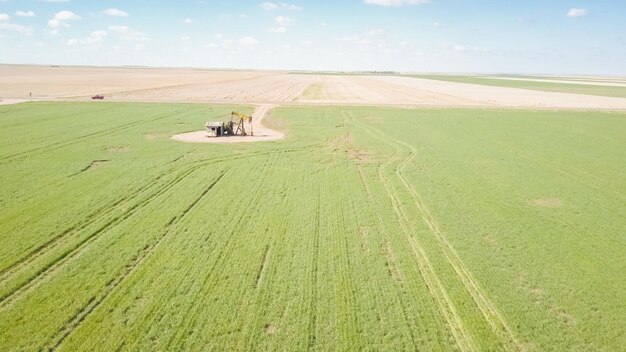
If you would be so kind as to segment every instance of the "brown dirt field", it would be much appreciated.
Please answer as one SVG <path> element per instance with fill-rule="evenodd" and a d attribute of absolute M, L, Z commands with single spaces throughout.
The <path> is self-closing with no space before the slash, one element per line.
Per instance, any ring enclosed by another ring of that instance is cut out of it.
<path fill-rule="evenodd" d="M 171 137 L 171 139 L 178 141 L 190 143 L 236 143 L 274 141 L 284 138 L 284 134 L 278 131 L 273 130 L 266 127 L 261 122 L 274 105 L 263 105 L 257 106 L 252 116 L 252 127 L 254 135 L 250 136 L 215 137 L 206 137 L 204 130 L 178 134 Z"/>
<path fill-rule="evenodd" d="M 19 100 L 73 100 L 88 101 L 91 95 L 104 94 L 106 101 L 189 102 L 198 102 L 219 104 L 344 105 L 423 107 L 467 107 L 609 110 L 626 110 L 626 99 L 565 93 L 546 92 L 512 88 L 496 87 L 395 76 L 370 76 L 291 74 L 279 71 L 239 71 L 163 68 L 115 68 L 0 65 L 0 103 Z"/>

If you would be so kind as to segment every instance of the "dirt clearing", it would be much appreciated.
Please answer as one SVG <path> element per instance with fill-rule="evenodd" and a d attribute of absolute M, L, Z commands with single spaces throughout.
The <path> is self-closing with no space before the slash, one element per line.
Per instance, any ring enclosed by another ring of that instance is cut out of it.
<path fill-rule="evenodd" d="M 204 130 L 185 133 L 172 136 L 171 139 L 183 142 L 194 143 L 231 143 L 254 142 L 274 141 L 284 138 L 284 134 L 266 127 L 262 123 L 262 121 L 266 115 L 274 106 L 268 104 L 257 106 L 252 116 L 252 129 L 254 133 L 253 136 L 207 137 Z"/>

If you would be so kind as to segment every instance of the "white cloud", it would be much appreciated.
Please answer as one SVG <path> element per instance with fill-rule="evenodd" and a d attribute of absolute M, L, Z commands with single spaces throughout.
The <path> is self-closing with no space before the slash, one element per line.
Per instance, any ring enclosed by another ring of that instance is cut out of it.
<path fill-rule="evenodd" d="M 364 0 L 365 5 L 366 4 L 370 4 L 382 6 L 389 6 L 398 7 L 403 6 L 425 4 L 430 2 L 430 0 Z"/>
<path fill-rule="evenodd" d="M 193 22 L 194 21 L 190 18 L 185 18 L 184 20 L 183 18 L 183 23 L 186 24 L 192 24 Z"/>
<path fill-rule="evenodd" d="M 71 11 L 65 10 L 57 13 L 54 17 L 55 19 L 63 21 L 70 20 L 79 20 L 83 18 L 79 16 L 73 12 Z"/>
<path fill-rule="evenodd" d="M 109 29 L 114 32 L 119 33 L 127 33 L 131 30 L 130 29 L 128 26 L 120 25 L 118 26 L 109 26 Z"/>
<path fill-rule="evenodd" d="M 287 27 L 294 21 L 291 18 L 283 16 L 278 16 L 274 18 L 274 22 L 276 23 L 276 27 L 270 28 L 269 32 L 278 33 L 284 33 L 287 31 Z"/>
<path fill-rule="evenodd" d="M 52 19 L 48 21 L 49 28 L 50 27 L 56 29 L 60 27 L 68 27 L 70 26 L 65 23 L 56 19 Z"/>
<path fill-rule="evenodd" d="M 222 40 L 224 38 L 224 34 L 220 33 L 216 34 L 215 34 L 214 38 L 217 40 Z"/>
<path fill-rule="evenodd" d="M 18 11 L 20 10 L 16 11 L 16 16 L 21 17 L 34 17 L 35 15 L 36 14 L 32 11 Z"/>
<path fill-rule="evenodd" d="M 105 15 L 117 17 L 127 17 L 130 15 L 126 12 L 115 8 L 110 8 L 104 11 L 104 13 Z"/>
<path fill-rule="evenodd" d="M 460 45 L 456 44 L 458 45 L 453 45 L 452 48 L 455 52 L 462 52 L 466 51 L 466 48 L 464 46 Z"/>
<path fill-rule="evenodd" d="M 180 39 L 182 41 L 190 41 L 191 39 L 191 37 L 189 36 L 181 36 Z"/>
<path fill-rule="evenodd" d="M 293 21 L 291 18 L 283 16 L 278 16 L 274 18 L 275 23 L 281 26 L 286 26 L 290 25 Z"/>
<path fill-rule="evenodd" d="M 208 49 L 212 49 L 218 47 L 218 45 L 214 43 L 209 43 L 205 45 L 204 44 L 204 48 Z"/>
<path fill-rule="evenodd" d="M 9 20 L 10 16 L 8 14 L 4 13 L 0 13 L 0 21 L 5 21 Z"/>
<path fill-rule="evenodd" d="M 63 27 L 69 27 L 71 26 L 65 22 L 71 20 L 79 20 L 83 18 L 81 17 L 71 11 L 64 10 L 56 13 L 54 17 L 48 21 L 49 28 L 56 29 Z"/>
<path fill-rule="evenodd" d="M 568 17 L 581 17 L 586 15 L 587 13 L 587 9 L 581 8 L 571 8 L 567 14 Z"/>
<path fill-rule="evenodd" d="M 264 10 L 268 11 L 275 10 L 280 8 L 280 6 L 274 3 L 270 2 L 264 2 L 260 5 Z"/>
<path fill-rule="evenodd" d="M 258 44 L 259 42 L 259 41 L 252 37 L 248 36 L 245 37 L 244 37 L 239 40 L 239 44 L 243 46 L 253 46 Z"/>
<path fill-rule="evenodd" d="M 384 33 L 384 30 L 382 29 L 376 28 L 372 28 L 374 29 L 370 29 L 365 32 L 364 35 L 369 36 L 376 36 L 380 35 Z"/>
<path fill-rule="evenodd" d="M 261 8 L 267 11 L 279 10 L 280 9 L 292 11 L 298 11 L 302 10 L 302 8 L 293 4 L 283 3 L 264 2 L 260 4 Z"/>
<path fill-rule="evenodd" d="M 117 26 L 110 26 L 109 29 L 110 30 L 118 35 L 121 39 L 129 41 L 144 42 L 149 41 L 150 37 L 144 33 L 130 28 L 130 27 L 122 25 Z"/>
<path fill-rule="evenodd" d="M 29 35 L 33 33 L 33 28 L 24 26 L 18 24 L 2 22 L 1 24 L 0 22 L 0 30 L 12 31 L 21 33 Z"/>
<path fill-rule="evenodd" d="M 103 40 L 108 34 L 105 30 L 98 30 L 91 33 L 87 38 L 79 40 L 74 38 L 67 40 L 66 44 L 69 46 L 78 46 L 78 45 L 94 49 L 100 47 Z"/>
<path fill-rule="evenodd" d="M 99 37 L 101 38 L 107 36 L 107 32 L 103 30 L 99 30 L 91 33 L 91 36 L 94 37 Z"/>

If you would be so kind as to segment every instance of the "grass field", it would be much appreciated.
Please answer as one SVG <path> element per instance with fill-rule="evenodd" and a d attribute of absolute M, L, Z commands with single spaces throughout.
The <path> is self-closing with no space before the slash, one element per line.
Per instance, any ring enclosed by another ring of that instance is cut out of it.
<path fill-rule="evenodd" d="M 584 84 L 571 83 L 573 84 L 563 83 L 528 81 L 499 78 L 495 79 L 486 77 L 476 76 L 452 75 L 409 75 L 412 77 L 452 82 L 474 84 L 502 87 L 528 89 L 551 92 L 571 93 L 611 97 L 626 98 L 626 87 L 607 86 Z M 527 77 L 532 79 L 532 76 Z"/>
<path fill-rule="evenodd" d="M 626 346 L 626 307 L 624 303 L 626 258 L 626 113 L 510 110 L 288 107 L 273 110 L 269 125 L 288 131 L 285 141 L 242 145 L 204 145 L 177 143 L 169 135 L 192 130 L 229 113 L 233 106 L 142 104 L 25 103 L 0 108 L 0 350 L 216 350 L 423 350 L 616 351 Z"/>

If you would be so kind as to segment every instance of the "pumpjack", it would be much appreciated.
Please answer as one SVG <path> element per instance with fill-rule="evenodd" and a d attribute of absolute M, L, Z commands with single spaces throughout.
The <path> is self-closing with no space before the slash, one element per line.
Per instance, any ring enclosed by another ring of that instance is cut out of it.
<path fill-rule="evenodd" d="M 205 135 L 208 137 L 237 136 L 253 136 L 252 120 L 252 116 L 243 114 L 238 112 L 232 111 L 230 121 L 224 122 L 207 122 Z M 246 130 L 246 122 L 249 126 L 250 134 Z"/>

